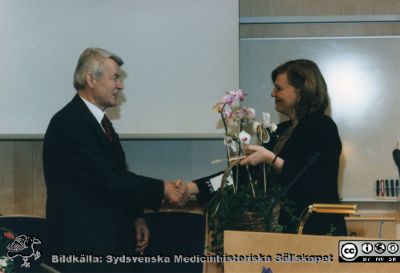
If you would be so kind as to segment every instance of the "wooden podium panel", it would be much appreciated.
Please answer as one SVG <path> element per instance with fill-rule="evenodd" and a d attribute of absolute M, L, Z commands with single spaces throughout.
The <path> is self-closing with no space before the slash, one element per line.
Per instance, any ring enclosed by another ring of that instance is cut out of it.
<path fill-rule="evenodd" d="M 231 231 L 224 231 L 224 249 L 226 254 L 231 255 L 264 255 L 264 257 L 271 256 L 271 261 L 258 262 L 254 261 L 250 262 L 224 262 L 224 273 L 262 273 L 264 268 L 269 269 L 274 273 L 283 273 L 287 272 L 294 273 L 348 273 L 360 272 L 358 273 L 375 272 L 387 273 L 390 272 L 399 272 L 400 266 L 400 262 L 392 263 L 339 263 L 338 259 L 339 253 L 339 240 L 367 240 L 370 238 L 348 237 L 322 236 L 273 233 L 253 232 Z M 318 263 L 312 262 L 296 261 L 293 257 L 297 255 L 322 255 L 327 261 Z M 282 258 L 286 253 L 291 259 L 287 259 L 283 262 Z M 276 262 L 276 257 L 282 262 Z"/>

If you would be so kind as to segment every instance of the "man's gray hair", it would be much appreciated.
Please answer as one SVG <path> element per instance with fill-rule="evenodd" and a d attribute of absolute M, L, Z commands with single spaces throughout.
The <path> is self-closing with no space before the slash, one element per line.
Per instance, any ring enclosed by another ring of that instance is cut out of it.
<path fill-rule="evenodd" d="M 109 58 L 115 61 L 119 66 L 123 66 L 123 60 L 116 55 L 103 49 L 99 48 L 88 48 L 80 55 L 74 74 L 73 82 L 74 88 L 78 91 L 84 89 L 86 86 L 86 81 L 85 77 L 87 72 L 92 72 L 95 77 L 98 78 L 102 75 L 104 68 L 104 61 Z"/>

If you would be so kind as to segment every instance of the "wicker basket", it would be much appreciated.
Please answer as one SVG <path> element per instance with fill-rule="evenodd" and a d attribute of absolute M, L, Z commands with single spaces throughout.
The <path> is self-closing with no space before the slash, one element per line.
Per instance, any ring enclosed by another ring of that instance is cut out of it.
<path fill-rule="evenodd" d="M 245 231 L 265 231 L 265 219 L 259 213 L 253 212 L 243 212 L 242 216 L 242 220 L 241 223 L 237 223 L 238 225 L 238 229 Z"/>

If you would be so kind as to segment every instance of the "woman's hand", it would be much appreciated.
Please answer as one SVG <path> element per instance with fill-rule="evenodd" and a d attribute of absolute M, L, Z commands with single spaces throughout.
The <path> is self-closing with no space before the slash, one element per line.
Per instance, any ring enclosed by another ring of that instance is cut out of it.
<path fill-rule="evenodd" d="M 249 164 L 254 166 L 261 163 L 265 163 L 270 164 L 274 158 L 275 154 L 261 146 L 255 145 L 246 145 L 242 148 L 247 156 L 247 157 L 243 159 L 238 163 L 241 165 Z"/>
<path fill-rule="evenodd" d="M 264 147 L 256 145 L 246 145 L 242 148 L 247 156 L 247 157 L 243 159 L 238 163 L 241 165 L 249 164 L 254 166 L 255 165 L 262 163 L 271 164 L 277 173 L 281 173 L 284 163 L 285 163 L 284 159 L 283 159 L 279 157 L 269 150 L 264 148 Z"/>

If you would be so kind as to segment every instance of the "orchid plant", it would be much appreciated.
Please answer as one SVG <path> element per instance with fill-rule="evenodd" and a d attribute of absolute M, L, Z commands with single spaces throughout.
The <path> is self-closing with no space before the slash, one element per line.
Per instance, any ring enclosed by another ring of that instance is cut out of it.
<path fill-rule="evenodd" d="M 261 145 L 269 142 L 278 127 L 275 123 L 271 122 L 269 113 L 262 113 L 261 122 L 256 120 L 256 112 L 254 108 L 248 107 L 243 105 L 247 95 L 244 91 L 240 90 L 226 92 L 225 96 L 214 105 L 213 110 L 221 115 L 221 129 L 223 127 L 225 132 L 224 137 L 224 143 L 226 147 L 228 165 L 221 185 L 220 198 L 215 199 L 210 205 L 208 210 L 209 224 L 209 228 L 211 232 L 211 244 L 208 249 L 216 253 L 223 253 L 223 231 L 228 229 L 239 230 L 256 230 L 271 231 L 269 227 L 269 214 L 273 206 L 267 194 L 267 182 L 264 174 L 264 181 L 255 181 L 251 176 L 249 166 L 246 166 L 249 182 L 239 183 L 237 174 L 233 179 L 232 168 L 239 168 L 236 163 L 244 156 L 244 145 L 251 143 Z M 242 215 L 249 215 L 258 215 L 257 229 L 253 228 L 254 224 L 244 219 Z M 257 186 L 261 183 L 264 183 L 263 187 Z M 246 228 L 242 223 L 249 224 Z M 265 174 L 265 165 L 263 166 Z M 237 173 L 240 171 L 236 169 Z"/>
<path fill-rule="evenodd" d="M 249 144 L 252 135 L 256 135 L 260 143 L 265 143 L 269 141 L 269 134 L 275 132 L 277 125 L 270 122 L 270 113 L 262 113 L 263 120 L 262 124 L 256 120 L 256 112 L 254 108 L 239 105 L 245 100 L 247 94 L 242 90 L 240 89 L 236 91 L 228 91 L 224 97 L 214 105 L 213 110 L 216 112 L 220 113 L 222 122 L 225 130 L 224 144 L 230 149 L 227 149 L 229 159 L 232 155 L 239 155 L 243 153 L 242 148 L 242 144 Z"/>
<path fill-rule="evenodd" d="M 256 112 L 254 108 L 241 105 L 247 95 L 243 90 L 240 89 L 236 91 L 228 91 L 222 99 L 215 104 L 213 108 L 214 112 L 220 113 L 223 126 L 225 130 L 224 143 L 227 149 L 227 157 L 228 163 L 233 161 L 234 157 L 240 158 L 240 156 L 244 155 L 243 148 L 243 144 L 250 144 L 252 136 L 256 136 L 258 144 L 268 143 L 270 139 L 271 134 L 275 133 L 277 126 L 276 124 L 270 121 L 270 114 L 266 112 L 262 112 L 262 122 L 256 121 Z M 251 184 L 253 195 L 255 195 L 254 186 Z M 266 192 L 266 182 L 264 178 L 264 188 Z M 235 183 L 234 185 L 234 190 L 236 191 Z"/>
<path fill-rule="evenodd" d="M 251 136 L 247 132 L 242 130 L 243 126 L 247 123 L 250 123 L 254 121 L 256 113 L 253 108 L 244 107 L 240 107 L 240 102 L 244 101 L 246 94 L 241 90 L 236 91 L 232 91 L 226 92 L 226 95 L 222 99 L 215 104 L 213 108 L 214 112 L 220 113 L 222 122 L 224 126 L 225 132 L 224 144 L 229 148 L 227 149 L 228 155 L 229 160 L 232 154 L 242 153 L 241 146 L 242 143 L 249 143 Z"/>

